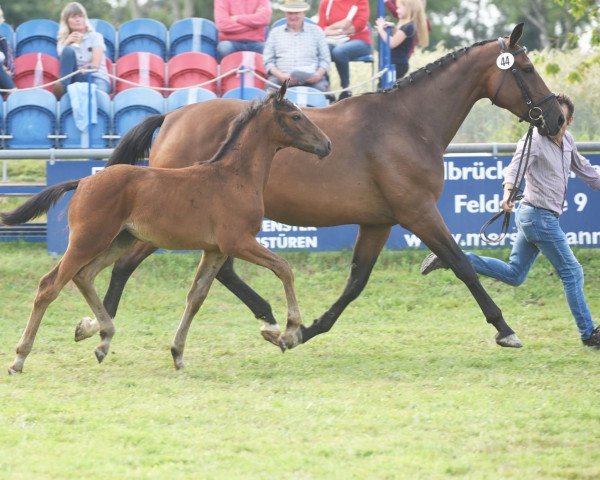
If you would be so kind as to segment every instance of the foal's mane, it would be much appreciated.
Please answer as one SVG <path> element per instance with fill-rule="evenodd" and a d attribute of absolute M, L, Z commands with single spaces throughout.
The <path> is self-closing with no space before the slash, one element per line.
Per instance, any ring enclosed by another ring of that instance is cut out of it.
<path fill-rule="evenodd" d="M 267 105 L 268 105 L 278 92 L 276 90 L 265 97 L 265 98 L 259 101 L 252 102 L 248 108 L 247 108 L 234 118 L 230 124 L 227 136 L 219 148 L 219 149 L 211 159 L 197 163 L 214 163 L 220 161 L 235 144 L 245 126 Z"/>
<path fill-rule="evenodd" d="M 470 46 L 464 47 L 453 51 L 400 79 L 390 88 L 384 90 L 380 93 L 386 93 L 402 87 L 410 86 L 421 79 L 430 76 L 438 70 L 452 63 L 468 53 L 473 48 L 478 47 L 498 40 L 491 39 L 489 40 L 479 41 Z"/>

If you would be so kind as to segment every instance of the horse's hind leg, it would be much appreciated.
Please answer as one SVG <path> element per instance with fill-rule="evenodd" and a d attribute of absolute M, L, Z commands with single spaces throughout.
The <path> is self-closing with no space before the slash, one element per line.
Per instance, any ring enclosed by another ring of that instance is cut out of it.
<path fill-rule="evenodd" d="M 128 251 L 136 240 L 132 235 L 125 231 L 123 231 L 116 237 L 108 248 L 89 263 L 74 276 L 73 280 L 86 300 L 96 317 L 96 321 L 90 324 L 90 329 L 100 332 L 101 341 L 94 351 L 98 362 L 102 362 L 108 352 L 113 335 L 115 331 L 114 325 L 111 317 L 104 307 L 98 296 L 94 286 L 94 281 L 99 272 L 112 263 L 125 252 Z M 76 330 L 76 340 L 78 339 Z"/>
<path fill-rule="evenodd" d="M 301 326 L 301 342 L 305 343 L 315 336 L 329 331 L 347 306 L 358 297 L 366 286 L 375 263 L 389 236 L 391 226 L 360 226 L 357 239 L 353 253 L 350 274 L 343 292 L 336 302 L 319 318 L 312 323 L 309 327 Z"/>
<path fill-rule="evenodd" d="M 78 252 L 70 246 L 66 253 L 54 269 L 43 277 L 40 282 L 28 323 L 18 344 L 16 350 L 16 357 L 13 363 L 9 369 L 9 374 L 21 373 L 26 358 L 30 352 L 43 316 L 49 305 L 55 300 L 62 289 L 89 260 L 93 255 L 86 254 L 85 252 Z"/>
<path fill-rule="evenodd" d="M 137 242 L 133 248 L 127 253 L 117 260 L 113 269 L 108 290 L 104 298 L 103 304 L 110 317 L 114 320 L 125 285 L 131 275 L 142 262 L 146 258 L 154 252 L 156 248 L 148 244 L 141 242 Z M 85 317 L 78 322 L 75 331 L 75 341 L 80 341 L 90 337 L 99 331 L 99 326 L 98 322 L 95 318 Z"/>
<path fill-rule="evenodd" d="M 294 288 L 294 278 L 293 273 L 288 263 L 283 258 L 276 255 L 261 245 L 252 236 L 248 239 L 244 239 L 238 242 L 232 255 L 236 257 L 267 268 L 274 272 L 277 277 L 282 281 L 284 287 L 287 303 L 287 323 L 285 332 L 279 338 L 279 346 L 284 351 L 288 348 L 292 348 L 302 342 L 300 332 L 301 318 Z"/>
<path fill-rule="evenodd" d="M 219 270 L 227 258 L 227 256 L 218 252 L 211 252 L 205 251 L 200 262 L 195 278 L 187 296 L 187 305 L 173 340 L 171 348 L 171 352 L 174 362 L 175 368 L 180 369 L 184 367 L 183 356 L 187 335 L 193 319 L 203 303 L 214 280 Z"/>
<path fill-rule="evenodd" d="M 481 284 L 478 276 L 465 254 L 453 239 L 436 207 L 433 207 L 427 211 L 413 212 L 418 213 L 411 224 L 406 223 L 405 226 L 418 236 L 444 263 L 450 267 L 455 274 L 469 289 L 479 305 L 488 323 L 492 324 L 497 330 L 496 343 L 501 346 L 517 348 L 523 346 L 517 336 L 504 320 L 502 313 Z"/>

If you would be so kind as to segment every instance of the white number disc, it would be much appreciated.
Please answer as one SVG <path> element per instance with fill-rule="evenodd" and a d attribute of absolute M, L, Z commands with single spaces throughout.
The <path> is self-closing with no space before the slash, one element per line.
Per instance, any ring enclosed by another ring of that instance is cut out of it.
<path fill-rule="evenodd" d="M 511 53 L 507 52 L 503 53 L 501 53 L 498 57 L 496 62 L 499 69 L 505 70 L 511 68 L 514 63 L 514 57 Z"/>

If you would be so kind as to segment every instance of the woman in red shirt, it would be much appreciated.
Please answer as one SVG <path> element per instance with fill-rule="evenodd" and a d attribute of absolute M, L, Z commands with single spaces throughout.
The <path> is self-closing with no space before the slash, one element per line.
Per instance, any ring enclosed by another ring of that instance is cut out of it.
<path fill-rule="evenodd" d="M 372 50 L 372 42 L 371 33 L 368 23 L 370 12 L 368 0 L 321 0 L 319 8 L 319 16 L 318 25 L 323 29 L 330 48 L 331 56 L 336 65 L 342 88 L 348 88 L 350 81 L 349 61 L 370 54 Z M 343 90 L 338 99 L 342 99 L 351 96 L 350 90 Z"/>

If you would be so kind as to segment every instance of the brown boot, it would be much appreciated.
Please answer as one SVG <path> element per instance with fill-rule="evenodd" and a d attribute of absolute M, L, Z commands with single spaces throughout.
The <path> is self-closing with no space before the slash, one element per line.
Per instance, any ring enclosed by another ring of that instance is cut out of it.
<path fill-rule="evenodd" d="M 53 85 L 53 93 L 56 97 L 59 101 L 64 94 L 65 90 L 63 85 L 61 85 L 63 84 L 59 82 Z"/>

